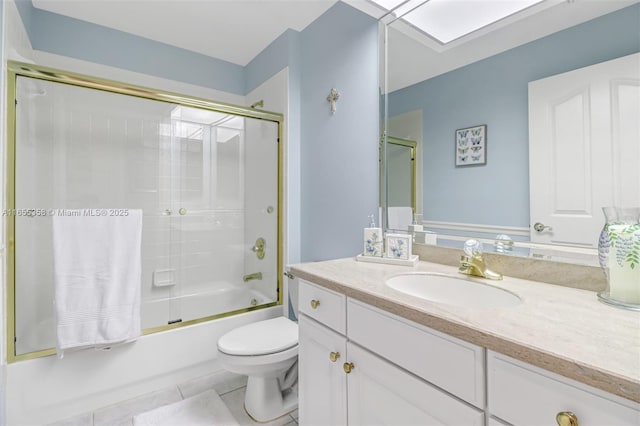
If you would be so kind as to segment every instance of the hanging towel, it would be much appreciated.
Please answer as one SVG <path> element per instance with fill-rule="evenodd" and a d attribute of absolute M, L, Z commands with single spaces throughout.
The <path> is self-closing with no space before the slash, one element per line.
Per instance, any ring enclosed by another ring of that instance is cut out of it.
<path fill-rule="evenodd" d="M 57 326 L 57 354 L 62 359 L 65 350 L 94 347 L 103 348 L 116 344 L 135 340 L 141 333 L 140 301 L 141 285 L 141 257 L 142 211 L 118 209 L 114 212 L 129 214 L 117 216 L 109 216 L 110 209 L 88 209 L 84 210 L 67 210 L 53 217 L 54 277 L 54 298 Z"/>
<path fill-rule="evenodd" d="M 388 207 L 388 228 L 396 230 L 408 230 L 408 226 L 412 223 L 413 219 L 413 211 L 411 207 Z"/>

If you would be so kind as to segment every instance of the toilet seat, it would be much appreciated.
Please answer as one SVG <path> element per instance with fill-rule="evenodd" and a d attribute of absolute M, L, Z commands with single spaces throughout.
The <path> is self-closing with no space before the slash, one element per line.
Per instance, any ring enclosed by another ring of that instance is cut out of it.
<path fill-rule="evenodd" d="M 284 316 L 257 322 L 236 328 L 222 336 L 218 341 L 218 351 L 229 355 L 250 356 L 274 354 L 296 347 L 297 352 L 298 336 L 298 325 Z"/>

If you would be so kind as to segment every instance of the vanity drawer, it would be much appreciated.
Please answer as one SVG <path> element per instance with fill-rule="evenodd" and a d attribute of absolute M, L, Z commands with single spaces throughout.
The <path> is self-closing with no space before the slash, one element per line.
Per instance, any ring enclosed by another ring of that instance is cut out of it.
<path fill-rule="evenodd" d="M 350 299 L 347 304 L 348 328 L 348 338 L 382 357 L 475 406 L 485 408 L 485 375 L 484 371 L 485 349 L 428 328 L 416 323 L 354 300 Z"/>
<path fill-rule="evenodd" d="M 318 286 L 303 280 L 299 280 L 299 311 L 342 334 L 346 334 L 346 296 L 341 294 Z"/>
<path fill-rule="evenodd" d="M 556 425 L 556 414 L 563 412 L 574 412 L 580 426 L 593 426 L 636 425 L 640 424 L 640 404 L 635 403 L 604 392 L 495 352 L 488 351 L 488 409 L 490 413 L 514 425 Z"/>

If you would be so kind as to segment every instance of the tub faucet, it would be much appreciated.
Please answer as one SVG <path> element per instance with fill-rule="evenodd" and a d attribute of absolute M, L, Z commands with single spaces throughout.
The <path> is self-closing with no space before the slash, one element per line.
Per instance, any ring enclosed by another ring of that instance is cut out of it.
<path fill-rule="evenodd" d="M 248 275 L 244 275 L 243 277 L 243 281 L 246 282 L 253 280 L 262 280 L 262 274 L 261 272 L 257 272 Z"/>
<path fill-rule="evenodd" d="M 481 243 L 475 240 L 466 240 L 464 247 L 464 252 L 466 253 L 461 256 L 460 261 L 459 272 L 468 275 L 476 276 L 496 280 L 500 280 L 503 278 L 502 274 L 493 271 L 488 268 L 482 254 Z"/>

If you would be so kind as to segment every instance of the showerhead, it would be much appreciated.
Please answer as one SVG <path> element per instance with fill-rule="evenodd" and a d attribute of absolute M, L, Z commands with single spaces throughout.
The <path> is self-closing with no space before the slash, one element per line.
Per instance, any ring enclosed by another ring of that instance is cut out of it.
<path fill-rule="evenodd" d="M 253 103 L 250 107 L 254 109 L 258 107 L 264 108 L 264 102 L 263 100 L 259 100 L 259 101 Z"/>

